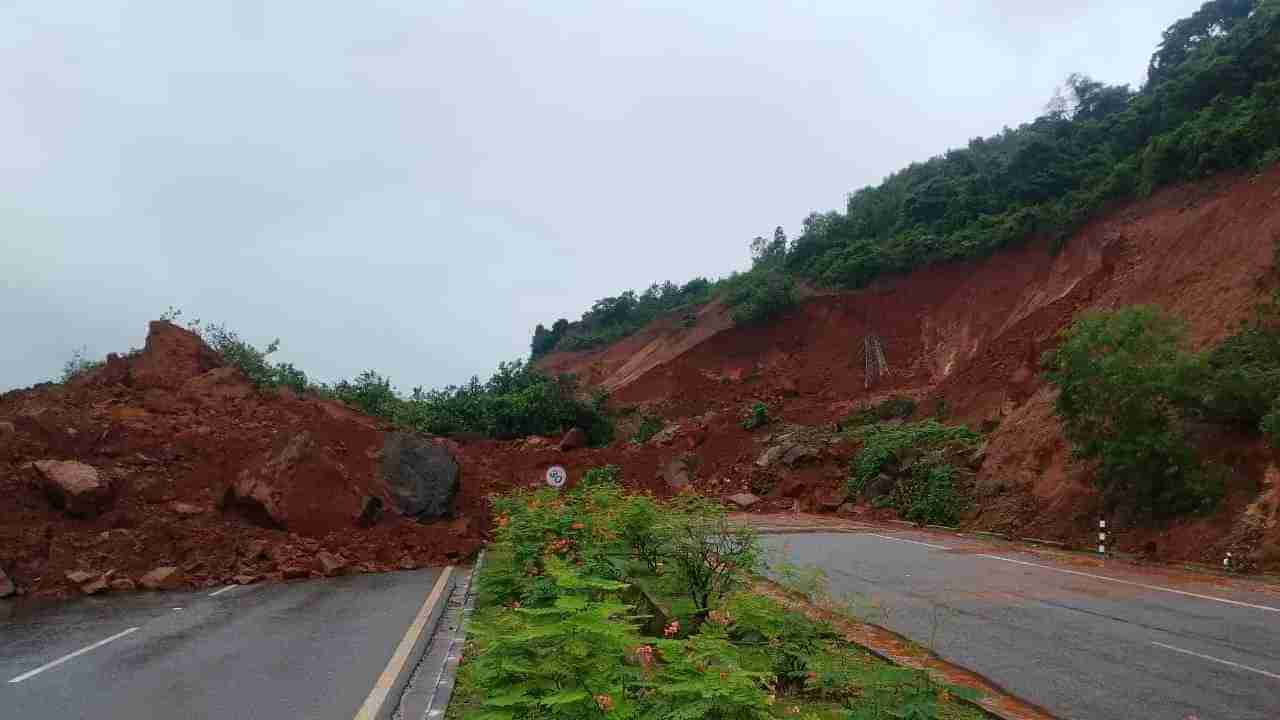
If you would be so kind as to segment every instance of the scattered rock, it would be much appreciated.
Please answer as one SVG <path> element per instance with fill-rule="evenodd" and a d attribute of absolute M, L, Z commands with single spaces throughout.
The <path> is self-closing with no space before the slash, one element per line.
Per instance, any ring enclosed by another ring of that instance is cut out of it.
<path fill-rule="evenodd" d="M 361 527 L 366 528 L 376 525 L 382 517 L 384 506 L 382 498 L 371 496 L 366 496 L 363 501 L 361 511 L 356 520 L 356 524 Z"/>
<path fill-rule="evenodd" d="M 110 573 L 98 577 L 81 586 L 81 591 L 86 595 L 92 595 L 100 593 L 108 589 L 110 578 Z"/>
<path fill-rule="evenodd" d="M 862 492 L 863 497 L 870 500 L 889 495 L 893 492 L 897 484 L 897 480 L 890 476 L 882 473 L 865 485 Z"/>
<path fill-rule="evenodd" d="M 75 516 L 93 518 L 110 504 L 112 497 L 112 485 L 100 475 L 96 468 L 86 464 L 74 461 L 41 460 L 33 463 L 42 478 L 44 490 L 54 505 Z"/>
<path fill-rule="evenodd" d="M 236 584 L 243 585 L 247 585 L 252 584 L 260 580 L 260 576 L 252 574 L 241 574 L 234 576 L 233 580 Z"/>
<path fill-rule="evenodd" d="M 73 584 L 81 586 L 101 576 L 100 574 L 87 571 L 69 571 L 65 573 L 66 579 Z"/>
<path fill-rule="evenodd" d="M 662 471 L 661 477 L 671 489 L 681 490 L 689 486 L 695 476 L 695 470 L 697 462 L 697 456 L 690 453 L 682 453 L 668 462 Z"/>
<path fill-rule="evenodd" d="M 132 490 L 147 503 L 156 504 L 172 501 L 177 495 L 176 488 L 172 482 L 167 478 L 151 475 L 143 475 L 132 479 Z"/>
<path fill-rule="evenodd" d="M 142 576 L 138 581 L 141 586 L 149 590 L 166 590 L 181 587 L 183 578 L 179 568 L 172 566 L 162 566 L 154 569 Z"/>
<path fill-rule="evenodd" d="M 842 514 L 857 514 L 858 510 L 856 504 L 849 502 L 845 502 L 837 508 L 836 512 Z"/>
<path fill-rule="evenodd" d="M 203 514 L 206 510 L 202 507 L 194 504 L 182 502 L 175 502 L 170 507 L 173 512 L 178 515 L 184 517 L 191 517 Z"/>
<path fill-rule="evenodd" d="M 967 459 L 967 464 L 970 470 L 976 471 L 980 469 L 986 459 L 987 451 L 985 444 L 972 452 Z"/>
<path fill-rule="evenodd" d="M 289 580 L 305 578 L 310 576 L 310 571 L 303 567 L 296 565 L 289 565 L 281 568 L 281 574 L 284 579 Z"/>
<path fill-rule="evenodd" d="M 687 445 L 690 450 L 700 446 L 706 441 L 709 432 L 707 427 L 703 425 L 693 427 L 686 435 Z"/>
<path fill-rule="evenodd" d="M 587 446 L 587 436 L 584 430 L 575 426 L 567 432 L 562 439 L 559 445 L 560 451 L 569 451 Z"/>
<path fill-rule="evenodd" d="M 776 445 L 768 448 L 760 455 L 756 461 L 757 467 L 767 468 L 779 459 L 784 452 L 784 446 L 780 445 Z"/>
<path fill-rule="evenodd" d="M 330 576 L 335 575 L 345 569 L 348 565 L 347 561 L 340 556 L 332 554 L 326 551 L 322 551 L 315 556 L 325 575 Z"/>
<path fill-rule="evenodd" d="M 111 590 L 119 592 L 131 592 L 136 590 L 136 585 L 133 580 L 126 578 L 117 578 L 110 581 L 109 585 Z"/>
<path fill-rule="evenodd" d="M 798 395 L 799 391 L 795 380 L 789 376 L 783 376 L 778 382 L 777 386 L 780 393 L 785 397 L 794 397 Z"/>
<path fill-rule="evenodd" d="M 0 421 L 0 442 L 16 434 L 16 429 L 14 423 L 7 421 Z"/>
<path fill-rule="evenodd" d="M 837 489 L 817 494 L 816 500 L 819 506 L 825 511 L 832 512 L 844 504 L 847 498 L 847 492 L 841 489 Z"/>
<path fill-rule="evenodd" d="M 404 515 L 424 520 L 446 517 L 451 513 L 452 504 L 459 487 L 459 466 L 447 447 L 410 433 L 393 432 L 386 435 L 384 441 L 382 469 L 392 501 Z"/>
<path fill-rule="evenodd" d="M 751 493 L 739 493 L 734 495 L 729 496 L 725 499 L 736 506 L 742 509 L 748 509 L 760 501 L 759 497 Z"/>
<path fill-rule="evenodd" d="M 798 444 L 794 444 L 787 447 L 783 453 L 781 459 L 783 463 L 789 467 L 792 467 L 805 461 L 818 458 L 818 452 L 814 449 L 808 446 Z"/>
<path fill-rule="evenodd" d="M 269 556 L 267 552 L 268 546 L 266 542 L 262 540 L 252 540 L 245 545 L 243 551 L 243 556 L 251 561 L 268 558 Z"/>
<path fill-rule="evenodd" d="M 1 568 L 0 570 L 0 598 L 7 598 L 16 594 L 17 590 L 16 586 L 13 582 Z"/>
<path fill-rule="evenodd" d="M 665 427 L 650 438 L 647 444 L 654 445 L 667 445 L 674 441 L 676 437 L 680 432 L 683 427 L 679 424 L 672 424 Z"/>

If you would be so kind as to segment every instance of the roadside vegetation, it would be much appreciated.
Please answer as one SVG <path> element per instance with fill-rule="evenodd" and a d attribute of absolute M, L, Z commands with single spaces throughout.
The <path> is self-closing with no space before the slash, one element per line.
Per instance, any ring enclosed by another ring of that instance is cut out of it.
<path fill-rule="evenodd" d="M 965 486 L 972 474 L 964 462 L 982 444 L 982 436 L 962 425 L 948 425 L 931 418 L 913 422 L 904 422 L 914 411 L 915 403 L 907 398 L 891 398 L 881 403 L 857 411 L 842 424 L 847 436 L 861 442 L 861 447 L 851 462 L 846 486 L 851 496 L 868 498 L 876 507 L 893 507 L 905 519 L 922 524 L 956 525 L 967 504 Z"/>
<path fill-rule="evenodd" d="M 1274 296 L 1257 306 L 1252 317 L 1219 343 L 1199 353 L 1188 352 L 1182 323 L 1155 308 L 1142 306 L 1085 314 L 1063 331 L 1060 345 L 1046 354 L 1043 361 L 1048 379 L 1060 390 L 1055 405 L 1076 456 L 1099 463 L 1095 478 L 1112 507 L 1126 506 L 1161 516 L 1212 510 L 1222 497 L 1224 468 L 1205 465 L 1195 451 L 1189 427 L 1192 422 L 1229 426 L 1262 436 L 1273 446 L 1280 445 L 1280 299 Z"/>
<path fill-rule="evenodd" d="M 720 505 L 688 496 L 663 504 L 647 496 L 627 494 L 616 485 L 621 470 L 612 466 L 589 471 L 575 489 L 561 494 L 547 489 L 492 498 L 497 528 L 478 579 L 479 595 L 449 716 L 455 720 L 568 720 L 606 718 L 737 720 L 780 718 L 808 720 L 858 720 L 979 718 L 983 715 L 955 699 L 968 691 L 938 684 L 925 673 L 891 665 L 839 637 L 835 630 L 752 590 L 763 565 L 760 543 L 751 530 L 729 525 Z"/>
<path fill-rule="evenodd" d="M 392 384 L 391 379 L 369 369 L 352 378 L 334 383 L 316 382 L 291 363 L 272 362 L 270 357 L 280 349 L 279 338 L 259 349 L 223 324 L 203 323 L 194 319 L 185 326 L 202 337 L 230 365 L 238 368 L 257 389 L 266 391 L 282 389 L 334 399 L 407 429 L 435 435 L 474 434 L 502 440 L 535 435 L 557 435 L 577 426 L 585 431 L 589 444 L 602 445 L 612 441 L 614 430 L 605 392 L 586 393 L 572 375 L 551 376 L 538 371 L 521 359 L 502 363 L 486 382 L 474 376 L 467 384 L 430 390 L 417 386 L 406 396 Z M 102 366 L 103 362 L 89 359 L 83 349 L 77 350 L 63 368 L 62 383 Z M 183 313 L 171 307 L 160 318 L 177 324 Z"/>
<path fill-rule="evenodd" d="M 599 300 L 579 321 L 558 320 L 549 331 L 540 326 L 533 337 L 533 359 L 553 350 L 598 346 L 622 338 L 658 315 L 682 306 L 722 298 L 739 324 L 764 322 L 793 304 L 796 280 L 837 288 L 858 288 L 885 274 L 904 273 L 929 264 L 980 257 L 1034 238 L 1050 239 L 1057 247 L 1089 218 L 1117 202 L 1148 194 L 1160 187 L 1234 169 L 1261 168 L 1280 161 L 1280 0 L 1213 0 L 1168 28 L 1150 60 L 1147 79 L 1138 91 L 1073 73 L 1037 119 L 897 171 L 879 185 L 852 192 L 843 210 L 809 214 L 800 235 L 789 242 L 779 227 L 772 238 L 752 241 L 752 270 L 713 282 L 700 278 L 685 286 L 655 285 L 638 298 L 633 292 Z"/>

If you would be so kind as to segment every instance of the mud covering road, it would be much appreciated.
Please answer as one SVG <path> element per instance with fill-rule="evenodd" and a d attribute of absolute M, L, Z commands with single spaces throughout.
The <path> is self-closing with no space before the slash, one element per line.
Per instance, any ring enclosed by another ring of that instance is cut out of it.
<path fill-rule="evenodd" d="M 95 597 L 39 608 L 12 608 L 0 618 L 0 718 L 302 718 L 351 720 L 366 701 L 442 573 L 435 568 L 407 572 L 363 575 L 292 583 L 241 586 L 197 592 L 136 594 Z"/>
<path fill-rule="evenodd" d="M 1113 720 L 1120 718 L 1271 720 L 1280 716 L 1280 593 L 1271 588 L 1170 571 L 1149 571 L 1120 563 L 1073 556 L 1045 556 L 953 535 L 870 527 L 852 532 L 766 535 L 767 546 L 794 564 L 820 566 L 828 575 L 832 595 L 856 595 L 864 618 L 931 647 L 945 659 L 982 674 L 1009 691 L 1062 717 L 1077 720 Z"/>

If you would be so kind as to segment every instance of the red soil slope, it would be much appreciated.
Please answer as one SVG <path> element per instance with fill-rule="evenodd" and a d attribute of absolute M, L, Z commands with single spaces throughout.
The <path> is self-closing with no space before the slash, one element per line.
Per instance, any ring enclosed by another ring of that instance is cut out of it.
<path fill-rule="evenodd" d="M 1166 189 L 1149 198 L 1118 208 L 1079 231 L 1056 255 L 1038 243 L 1003 251 L 986 260 L 937 266 L 879 281 L 866 290 L 811 298 L 766 328 L 728 328 L 719 309 L 703 311 L 717 321 L 687 330 L 662 321 L 617 345 L 587 354 L 554 353 L 541 361 L 542 367 L 578 372 L 613 391 L 615 400 L 655 407 L 670 419 L 683 419 L 718 410 L 709 438 L 698 452 L 704 471 L 698 482 L 736 492 L 749 470 L 756 442 L 732 423 L 748 402 L 767 400 L 784 420 L 807 425 L 831 423 L 856 405 L 892 394 L 911 394 L 930 414 L 941 399 L 953 419 L 970 423 L 998 422 L 976 482 L 976 509 L 967 520 L 970 525 L 1085 543 L 1100 505 L 1087 468 L 1073 464 L 1052 410 L 1052 395 L 1037 371 L 1038 358 L 1079 311 L 1141 303 L 1159 305 L 1187 322 L 1191 341 L 1199 348 L 1223 337 L 1260 297 L 1272 269 L 1273 246 L 1280 240 L 1280 166 L 1257 176 L 1224 176 L 1201 184 Z M 1201 447 L 1232 469 L 1227 501 L 1216 515 L 1153 528 L 1126 521 L 1121 547 L 1145 549 L 1165 558 L 1215 560 L 1229 547 L 1252 554 L 1257 562 L 1280 568 L 1280 531 L 1275 520 L 1280 496 L 1273 454 L 1254 440 L 1206 432 Z M 843 472 L 838 461 L 853 450 L 836 448 L 819 466 L 792 473 L 787 482 L 811 483 L 800 495 L 832 492 Z M 891 373 L 868 390 L 865 383 L 863 343 L 869 332 L 881 338 Z"/>
<path fill-rule="evenodd" d="M 177 567 L 172 584 L 201 587 L 228 582 L 423 566 L 469 555 L 479 547 L 483 528 L 482 487 L 463 481 L 454 508 L 456 520 L 425 525 L 388 511 L 372 528 L 356 526 L 365 498 L 387 496 L 377 467 L 385 428 L 379 422 L 337 403 L 280 392 L 259 392 L 192 333 L 167 323 L 155 322 L 142 352 L 126 358 L 112 356 L 105 366 L 64 386 L 48 385 L 0 395 L 0 567 L 22 591 L 39 596 L 64 596 L 84 583 L 67 579 L 67 572 L 109 573 L 117 588 L 127 588 L 156 567 Z M 95 518 L 74 517 L 51 504 L 32 463 L 41 460 L 76 461 L 90 465 L 112 489 L 112 502 Z M 286 530 L 224 500 L 227 489 L 241 476 L 258 478 L 286 519 Z"/>

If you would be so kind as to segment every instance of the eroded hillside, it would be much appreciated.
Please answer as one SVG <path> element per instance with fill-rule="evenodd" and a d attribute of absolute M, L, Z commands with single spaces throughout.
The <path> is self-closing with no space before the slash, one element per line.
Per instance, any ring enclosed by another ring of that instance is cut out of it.
<path fill-rule="evenodd" d="M 1148 198 L 1114 208 L 1076 233 L 1055 254 L 1041 241 L 1002 251 L 985 260 L 938 265 L 879 281 L 861 291 L 817 295 L 763 327 L 734 327 L 717 304 L 704 305 L 694 325 L 666 317 L 612 346 L 587 352 L 550 354 L 539 362 L 544 369 L 573 373 L 612 392 L 615 402 L 662 414 L 668 430 L 643 445 L 598 451 L 598 459 L 628 463 L 627 473 L 666 480 L 683 471 L 693 486 L 726 495 L 770 487 L 759 507 L 785 507 L 795 498 L 810 509 L 835 510 L 846 500 L 841 489 L 852 445 L 827 429 L 857 407 L 897 394 L 915 398 L 918 416 L 938 414 L 991 432 L 971 491 L 975 502 L 964 518 L 968 525 L 1085 543 L 1101 507 L 1089 467 L 1073 462 L 1052 407 L 1053 393 L 1039 372 L 1039 357 L 1080 311 L 1153 303 L 1186 322 L 1190 341 L 1199 348 L 1223 338 L 1266 291 L 1280 234 L 1280 167 L 1255 175 L 1221 176 L 1205 183 L 1167 188 Z M 1226 500 L 1213 515 L 1153 526 L 1125 518 L 1121 545 L 1167 558 L 1213 560 L 1229 549 L 1249 554 L 1263 565 L 1280 566 L 1274 456 L 1258 439 L 1207 428 L 1196 438 L 1202 452 L 1230 468 Z M 783 429 L 762 435 L 738 427 L 745 406 L 758 401 L 768 402 Z M 761 452 L 780 442 L 803 446 L 812 453 L 791 463 L 761 463 Z M 867 379 L 866 347 L 869 338 L 879 339 L 889 371 L 882 377 Z M 775 483 L 752 480 L 761 473 L 776 473 Z"/>

